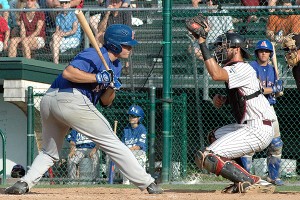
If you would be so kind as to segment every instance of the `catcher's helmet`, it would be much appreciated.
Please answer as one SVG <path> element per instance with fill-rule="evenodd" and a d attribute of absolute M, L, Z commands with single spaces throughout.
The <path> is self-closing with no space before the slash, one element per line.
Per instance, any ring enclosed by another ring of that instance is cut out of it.
<path fill-rule="evenodd" d="M 143 120 L 145 115 L 143 110 L 140 106 L 136 105 L 132 105 L 132 107 L 131 105 L 127 112 L 127 114 L 136 116 L 140 117 L 139 122 L 140 124 Z"/>
<path fill-rule="evenodd" d="M 219 64 L 223 63 L 223 64 L 227 62 L 227 48 L 238 47 L 240 47 L 242 54 L 243 58 L 249 59 L 250 58 L 250 54 L 247 49 L 246 39 L 237 33 L 226 33 L 217 37 L 214 44 L 216 48 L 214 52 L 215 54 L 216 59 Z"/>
<path fill-rule="evenodd" d="M 273 47 L 272 43 L 268 40 L 262 40 L 258 41 L 256 45 L 255 52 L 256 58 L 257 56 L 257 51 L 260 50 L 269 50 L 270 52 L 270 58 L 272 58 L 273 54 Z"/>
<path fill-rule="evenodd" d="M 25 174 L 25 170 L 23 166 L 18 164 L 14 166 L 13 167 L 11 173 L 11 177 L 14 178 L 20 178 L 24 176 Z"/>
<path fill-rule="evenodd" d="M 122 52 L 122 47 L 121 45 L 133 46 L 139 43 L 134 39 L 134 33 L 132 29 L 129 26 L 121 24 L 112 24 L 114 25 L 110 25 L 106 30 L 104 36 L 104 46 L 110 51 L 116 54 L 118 54 Z"/>

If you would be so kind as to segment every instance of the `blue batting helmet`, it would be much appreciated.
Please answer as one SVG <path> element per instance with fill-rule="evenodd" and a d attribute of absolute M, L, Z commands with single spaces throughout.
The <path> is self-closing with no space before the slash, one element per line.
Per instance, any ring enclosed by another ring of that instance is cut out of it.
<path fill-rule="evenodd" d="M 143 109 L 139 106 L 135 105 L 134 105 L 130 106 L 130 107 L 127 112 L 127 114 L 136 116 L 140 117 L 139 122 L 140 124 L 143 120 L 145 115 Z"/>
<path fill-rule="evenodd" d="M 116 54 L 118 54 L 122 52 L 122 47 L 121 45 L 133 46 L 139 43 L 134 39 L 134 33 L 132 29 L 129 26 L 121 24 L 112 24 L 114 25 L 110 25 L 106 30 L 104 36 L 104 45 L 107 49 Z"/>
<path fill-rule="evenodd" d="M 256 58 L 257 56 L 257 51 L 260 50 L 269 50 L 270 52 L 270 58 L 272 58 L 273 54 L 273 47 L 272 43 L 269 40 L 265 39 L 267 40 L 262 40 L 258 41 L 256 45 L 255 52 Z"/>

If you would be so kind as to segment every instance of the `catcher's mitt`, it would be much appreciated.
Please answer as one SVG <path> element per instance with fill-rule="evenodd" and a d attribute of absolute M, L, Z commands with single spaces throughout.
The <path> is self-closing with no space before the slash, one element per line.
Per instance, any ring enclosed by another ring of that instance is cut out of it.
<path fill-rule="evenodd" d="M 283 38 L 282 45 L 283 50 L 287 52 L 289 55 L 287 56 L 286 54 L 286 60 L 289 68 L 291 68 L 297 65 L 298 65 L 299 61 L 297 49 L 296 42 L 294 38 L 295 35 L 293 34 L 289 34 Z"/>
<path fill-rule="evenodd" d="M 285 36 L 282 41 L 282 48 L 287 51 L 292 49 L 296 49 L 296 43 L 295 45 L 296 41 L 291 37 L 295 36 L 292 34 L 288 34 L 290 35 Z"/>
<path fill-rule="evenodd" d="M 201 14 L 198 15 L 192 18 L 186 20 L 186 27 L 193 35 L 197 40 L 200 36 L 201 37 L 205 39 L 206 39 L 208 32 L 204 29 L 208 28 L 207 21 L 206 17 Z"/>

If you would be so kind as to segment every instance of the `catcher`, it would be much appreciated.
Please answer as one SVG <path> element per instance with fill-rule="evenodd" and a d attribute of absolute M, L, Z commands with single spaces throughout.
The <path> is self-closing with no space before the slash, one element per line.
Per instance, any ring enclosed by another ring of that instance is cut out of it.
<path fill-rule="evenodd" d="M 269 103 L 262 93 L 261 87 L 255 71 L 248 63 L 243 60 L 251 57 L 246 48 L 246 41 L 242 36 L 236 33 L 228 33 L 218 36 L 215 42 L 214 58 L 209 51 L 205 43 L 209 28 L 204 16 L 200 15 L 186 21 L 186 27 L 198 40 L 203 57 L 205 66 L 213 80 L 218 81 L 224 81 L 227 91 L 227 96 L 218 94 L 213 97 L 213 103 L 216 108 L 219 108 L 225 104 L 230 104 L 232 109 L 232 113 L 238 123 L 226 125 L 210 133 L 209 138 L 210 145 L 201 151 L 197 151 L 195 160 L 198 167 L 228 179 L 234 183 L 223 189 L 223 193 L 245 193 L 249 192 L 270 193 L 274 192 L 275 186 L 263 180 L 259 177 L 251 174 L 244 169 L 238 164 L 232 161 L 234 159 L 250 153 L 262 151 L 270 144 L 273 138 L 274 134 L 272 123 L 275 119 L 274 113 L 271 109 Z"/>
<path fill-rule="evenodd" d="M 285 52 L 285 59 L 288 65 L 289 69 L 292 69 L 294 80 L 295 78 L 297 89 L 300 91 L 300 47 L 300 34 L 289 34 L 288 36 L 284 37 L 282 44 L 282 47 Z"/>

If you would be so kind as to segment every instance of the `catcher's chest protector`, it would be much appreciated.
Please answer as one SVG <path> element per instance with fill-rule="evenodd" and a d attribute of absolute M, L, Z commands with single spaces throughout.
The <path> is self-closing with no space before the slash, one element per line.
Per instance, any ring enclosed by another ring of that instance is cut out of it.
<path fill-rule="evenodd" d="M 245 95 L 243 95 L 241 91 L 237 88 L 229 89 L 228 87 L 228 83 L 225 83 L 225 84 L 227 91 L 227 100 L 230 105 L 231 105 L 232 113 L 237 123 L 241 124 L 242 121 L 245 115 L 246 109 L 246 102 Z"/>

